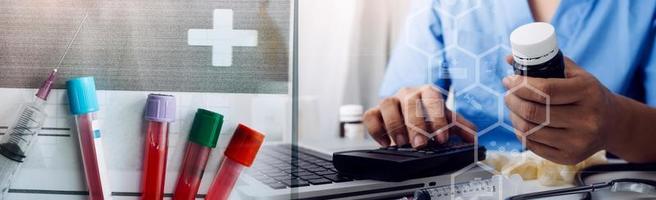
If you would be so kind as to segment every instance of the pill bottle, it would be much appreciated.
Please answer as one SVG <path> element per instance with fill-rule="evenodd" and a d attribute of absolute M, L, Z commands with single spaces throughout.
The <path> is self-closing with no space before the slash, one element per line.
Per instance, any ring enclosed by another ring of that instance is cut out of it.
<path fill-rule="evenodd" d="M 513 67 L 516 75 L 526 76 L 540 78 L 565 78 L 565 67 L 563 55 L 558 46 L 555 29 L 551 24 L 542 22 L 536 22 L 520 26 L 511 33 L 510 39 L 513 57 Z"/>
<path fill-rule="evenodd" d="M 363 107 L 360 105 L 345 105 L 340 107 L 339 111 L 340 113 L 340 138 L 346 138 L 352 140 L 363 140 L 366 136 L 362 119 L 363 111 Z"/>

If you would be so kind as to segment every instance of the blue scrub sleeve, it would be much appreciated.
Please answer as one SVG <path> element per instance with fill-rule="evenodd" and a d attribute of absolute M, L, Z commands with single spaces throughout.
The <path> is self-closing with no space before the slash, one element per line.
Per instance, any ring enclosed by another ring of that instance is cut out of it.
<path fill-rule="evenodd" d="M 651 51 L 648 55 L 649 57 L 646 65 L 644 70 L 645 76 L 644 82 L 645 94 L 645 102 L 651 107 L 656 108 L 656 34 L 656 23 L 656 19 L 652 20 L 651 35 L 652 33 Z"/>
<path fill-rule="evenodd" d="M 398 90 L 404 87 L 414 87 L 431 83 L 447 91 L 450 85 L 449 80 L 441 79 L 438 80 L 435 68 L 432 63 L 442 63 L 433 59 L 441 59 L 442 56 L 436 56 L 437 53 L 444 48 L 444 44 L 442 36 L 442 27 L 437 13 L 434 8 L 437 6 L 434 0 L 431 7 L 415 5 L 409 14 L 401 37 L 389 61 L 380 92 L 380 97 L 386 97 L 394 95 Z"/>

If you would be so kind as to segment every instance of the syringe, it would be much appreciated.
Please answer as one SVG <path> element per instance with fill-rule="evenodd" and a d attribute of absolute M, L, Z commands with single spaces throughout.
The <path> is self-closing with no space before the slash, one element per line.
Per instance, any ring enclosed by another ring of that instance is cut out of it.
<path fill-rule="evenodd" d="M 33 101 L 25 104 L 20 107 L 19 113 L 17 118 L 0 140 L 0 200 L 4 199 L 14 176 L 19 169 L 22 163 L 25 159 L 28 151 L 38 132 L 41 129 L 47 115 L 44 109 L 50 92 L 56 79 L 57 69 L 53 69 L 48 78 L 42 85 L 34 97 Z"/>

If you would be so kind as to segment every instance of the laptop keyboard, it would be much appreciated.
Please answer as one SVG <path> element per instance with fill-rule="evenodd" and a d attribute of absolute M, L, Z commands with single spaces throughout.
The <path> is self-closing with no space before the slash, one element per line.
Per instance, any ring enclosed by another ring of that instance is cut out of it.
<path fill-rule="evenodd" d="M 279 189 L 303 187 L 314 185 L 319 185 L 343 182 L 353 181 L 353 179 L 345 176 L 339 175 L 337 171 L 330 160 L 325 159 L 306 153 L 302 148 L 298 148 L 297 154 L 292 154 L 292 149 L 290 145 L 276 145 L 272 146 L 264 146 L 260 152 L 256 161 L 252 168 L 246 171 L 252 176 L 259 181 L 274 189 Z"/>

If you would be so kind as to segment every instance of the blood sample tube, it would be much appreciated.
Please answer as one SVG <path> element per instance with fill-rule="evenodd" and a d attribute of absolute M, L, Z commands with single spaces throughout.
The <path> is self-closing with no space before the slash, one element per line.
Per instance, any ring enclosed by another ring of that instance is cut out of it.
<path fill-rule="evenodd" d="M 193 122 L 187 145 L 186 150 L 173 196 L 173 200 L 192 200 L 196 197 L 206 165 L 212 149 L 216 147 L 218 139 L 223 122 L 223 116 L 217 113 L 202 109 L 198 109 Z"/>
<path fill-rule="evenodd" d="M 142 193 L 141 199 L 146 200 L 161 200 L 164 196 L 164 190 L 167 158 L 168 146 L 169 124 L 175 121 L 176 102 L 175 97 L 168 95 L 154 94 L 150 94 L 147 99 L 146 110 L 144 117 L 147 123 L 146 128 L 145 143 L 145 147 L 143 165 L 142 181 L 141 185 Z"/>
<path fill-rule="evenodd" d="M 265 135 L 260 132 L 242 124 L 239 124 L 224 154 L 225 157 L 221 164 L 220 168 L 211 185 L 205 200 L 225 200 L 229 198 L 231 192 L 243 169 L 251 166 L 264 140 Z"/>
<path fill-rule="evenodd" d="M 97 113 L 99 110 L 95 87 L 95 82 L 93 77 L 82 77 L 69 80 L 67 85 L 69 104 L 71 113 L 75 116 L 76 128 L 79 140 L 87 186 L 89 191 L 89 199 L 94 200 L 106 200 L 111 199 L 111 192 L 103 152 L 103 146 L 101 140 L 100 124 Z"/>

